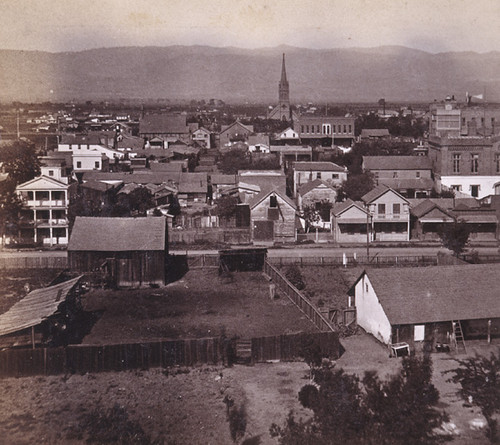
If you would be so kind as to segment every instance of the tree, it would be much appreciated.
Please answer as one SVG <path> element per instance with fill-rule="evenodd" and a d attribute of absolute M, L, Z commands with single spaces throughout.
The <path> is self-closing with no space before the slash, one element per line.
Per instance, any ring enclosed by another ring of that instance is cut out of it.
<path fill-rule="evenodd" d="M 459 367 L 445 372 L 454 374 L 448 381 L 460 384 L 460 388 L 457 393 L 466 401 L 480 408 L 488 424 L 487 435 L 492 443 L 498 442 L 500 438 L 498 432 L 498 421 L 492 417 L 500 411 L 500 350 L 498 355 L 491 353 L 489 358 L 476 354 L 476 356 L 462 360 L 457 360 Z"/>
<path fill-rule="evenodd" d="M 221 197 L 215 201 L 216 208 L 215 209 L 216 214 L 221 218 L 227 220 L 233 217 L 236 213 L 236 206 L 238 203 L 238 199 L 235 197 L 226 195 Z"/>
<path fill-rule="evenodd" d="M 375 182 L 372 174 L 368 172 L 355 175 L 349 175 L 346 181 L 342 185 L 339 190 L 339 193 L 337 199 L 341 201 L 349 198 L 355 201 L 360 200 L 362 196 L 363 196 L 375 187 Z"/>
<path fill-rule="evenodd" d="M 463 221 L 455 221 L 450 224 L 444 224 L 439 234 L 443 246 L 452 251 L 454 256 L 458 257 L 465 249 L 466 245 L 467 246 L 470 234 L 470 229 L 467 224 Z"/>
<path fill-rule="evenodd" d="M 440 441 L 442 437 L 435 435 L 435 429 L 448 418 L 436 408 L 439 398 L 439 392 L 431 383 L 432 365 L 429 357 L 404 357 L 400 372 L 385 381 L 381 381 L 375 371 L 366 372 L 362 380 L 356 376 L 345 373 L 342 369 L 336 370 L 321 368 L 314 371 L 315 381 L 319 386 L 317 393 L 307 385 L 301 390 L 300 401 L 313 411 L 313 419 L 296 421 L 291 414 L 283 427 L 273 425 L 270 431 L 272 436 L 278 438 L 281 445 L 316 444 L 326 445 L 377 444 L 405 445 L 430 444 Z"/>

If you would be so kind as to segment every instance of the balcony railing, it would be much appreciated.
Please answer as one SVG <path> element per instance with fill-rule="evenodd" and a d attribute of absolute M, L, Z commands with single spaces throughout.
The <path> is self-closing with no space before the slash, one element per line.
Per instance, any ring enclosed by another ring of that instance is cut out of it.
<path fill-rule="evenodd" d="M 68 201 L 63 199 L 64 200 L 29 200 L 25 201 L 26 205 L 29 207 L 65 207 L 68 205 Z"/>

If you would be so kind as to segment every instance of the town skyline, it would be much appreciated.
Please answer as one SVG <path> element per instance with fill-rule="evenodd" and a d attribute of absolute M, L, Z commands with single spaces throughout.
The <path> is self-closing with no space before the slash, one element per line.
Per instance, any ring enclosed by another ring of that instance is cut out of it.
<path fill-rule="evenodd" d="M 382 0 L 378 2 L 334 0 L 318 0 L 313 3 L 279 1 L 271 3 L 264 0 L 231 2 L 227 0 L 218 0 L 207 5 L 198 0 L 159 2 L 155 0 L 145 0 L 138 2 L 109 0 L 97 2 L 96 0 L 63 2 L 58 0 L 42 0 L 37 2 L 2 0 L 2 15 L 0 19 L 0 49 L 60 52 L 82 51 L 87 49 L 138 46 L 206 45 L 216 47 L 231 47 L 255 49 L 288 45 L 294 47 L 313 49 L 352 48 L 371 48 L 381 46 L 402 46 L 432 53 L 467 51 L 482 53 L 500 50 L 498 31 L 500 23 L 500 5 L 492 0 L 473 2 L 462 0 L 447 0 L 437 3 L 429 1 Z"/>

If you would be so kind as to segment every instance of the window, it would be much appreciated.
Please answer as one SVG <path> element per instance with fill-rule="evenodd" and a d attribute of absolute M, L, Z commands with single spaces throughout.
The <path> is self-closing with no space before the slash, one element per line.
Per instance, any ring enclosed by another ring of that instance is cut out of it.
<path fill-rule="evenodd" d="M 480 185 L 471 185 L 470 188 L 471 193 L 472 197 L 477 198 L 479 195 Z"/>
<path fill-rule="evenodd" d="M 317 133 L 320 134 L 320 125 L 317 125 Z"/>
<path fill-rule="evenodd" d="M 425 338 L 425 325 L 414 325 L 414 341 L 423 341 Z"/>
<path fill-rule="evenodd" d="M 453 157 L 453 173 L 459 173 L 460 171 L 460 167 L 461 155 L 459 154 L 454 154 Z"/>
<path fill-rule="evenodd" d="M 378 204 L 378 214 L 381 215 L 385 215 L 385 204 Z"/>
<path fill-rule="evenodd" d="M 339 174 L 333 173 L 332 175 L 332 179 L 339 179 Z"/>
<path fill-rule="evenodd" d="M 477 154 L 471 154 L 471 173 L 478 173 L 479 157 L 479 155 Z"/>
<path fill-rule="evenodd" d="M 399 203 L 394 203 L 393 206 L 393 213 L 394 215 L 398 215 L 400 214 L 401 206 Z"/>
<path fill-rule="evenodd" d="M 452 185 L 451 188 L 455 191 L 460 191 L 462 190 L 462 186 L 460 185 Z"/>
<path fill-rule="evenodd" d="M 343 125 L 343 132 L 346 133 L 346 125 Z"/>
<path fill-rule="evenodd" d="M 309 180 L 312 180 L 313 176 L 313 174 L 311 171 L 309 174 Z"/>
<path fill-rule="evenodd" d="M 331 125 L 329 124 L 323 124 L 322 126 L 322 130 L 323 134 L 331 134 Z"/>
<path fill-rule="evenodd" d="M 393 172 L 393 178 L 398 178 L 398 172 Z"/>
<path fill-rule="evenodd" d="M 349 133 L 352 133 L 352 125 L 349 125 L 348 128 Z"/>
<path fill-rule="evenodd" d="M 34 199 L 34 195 L 33 191 L 29 191 L 27 192 L 28 200 L 32 200 Z"/>
<path fill-rule="evenodd" d="M 272 208 L 276 208 L 277 206 L 277 197 L 275 195 L 271 195 L 270 198 L 270 207 Z"/>
<path fill-rule="evenodd" d="M 495 155 L 495 161 L 496 169 L 496 173 L 500 173 L 500 154 L 498 153 L 496 154 Z"/>
<path fill-rule="evenodd" d="M 49 176 L 54 176 L 54 170 L 49 170 L 48 172 Z"/>
<path fill-rule="evenodd" d="M 79 143 L 78 145 L 78 149 L 80 150 L 81 149 L 81 145 Z"/>
<path fill-rule="evenodd" d="M 95 169 L 99 169 L 100 168 L 100 164 L 99 161 L 95 161 Z"/>
<path fill-rule="evenodd" d="M 304 127 L 305 126 L 301 125 L 301 133 L 304 133 Z"/>
<path fill-rule="evenodd" d="M 369 290 L 369 288 L 368 283 L 365 283 L 365 288 L 367 293 Z"/>
<path fill-rule="evenodd" d="M 420 173 L 418 170 L 416 173 L 416 178 L 420 178 Z"/>
<path fill-rule="evenodd" d="M 77 165 L 76 166 L 77 168 L 81 168 L 82 167 L 81 162 L 82 161 L 77 161 Z"/>
<path fill-rule="evenodd" d="M 336 127 L 334 124 L 333 126 L 333 131 L 334 135 L 336 131 Z"/>
<path fill-rule="evenodd" d="M 318 178 L 316 179 L 321 179 L 321 172 L 317 172 L 316 177 Z"/>
<path fill-rule="evenodd" d="M 309 133 L 309 125 L 306 125 L 306 133 Z"/>

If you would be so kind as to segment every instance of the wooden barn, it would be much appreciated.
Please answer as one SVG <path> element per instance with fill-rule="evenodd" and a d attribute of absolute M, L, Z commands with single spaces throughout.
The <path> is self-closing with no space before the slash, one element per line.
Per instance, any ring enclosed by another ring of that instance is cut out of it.
<path fill-rule="evenodd" d="M 387 345 L 404 342 L 417 350 L 422 348 L 437 349 L 439 345 L 449 345 L 449 348 L 466 349 L 466 341 L 473 339 L 482 339 L 490 341 L 492 337 L 500 337 L 500 301 L 497 288 L 500 271 L 500 264 L 484 264 L 480 265 L 459 265 L 410 268 L 372 269 L 363 272 L 351 289 L 351 305 L 356 306 L 357 324 Z"/>
<path fill-rule="evenodd" d="M 68 247 L 68 255 L 69 265 L 72 271 L 85 272 L 95 271 L 104 267 L 108 272 L 112 284 L 118 287 L 141 287 L 166 284 L 168 260 L 168 245 L 167 222 L 166 217 L 119 218 L 77 217 L 73 228 Z"/>
<path fill-rule="evenodd" d="M 71 330 L 71 323 L 77 316 L 81 308 L 80 297 L 82 292 L 81 281 L 81 276 L 60 283 L 29 292 L 26 296 L 15 304 L 6 312 L 0 315 L 0 348 L 11 347 L 21 347 L 42 345 L 57 346 L 66 343 L 66 336 Z"/>

